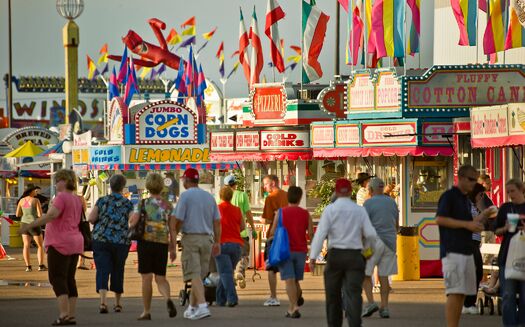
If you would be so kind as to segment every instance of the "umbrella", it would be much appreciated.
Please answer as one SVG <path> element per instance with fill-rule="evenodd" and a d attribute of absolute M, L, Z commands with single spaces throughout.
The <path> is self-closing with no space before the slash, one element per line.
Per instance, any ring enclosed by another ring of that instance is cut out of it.
<path fill-rule="evenodd" d="M 43 156 L 48 156 L 51 154 L 55 153 L 59 154 L 64 153 L 63 150 L 62 146 L 63 146 L 64 141 L 65 140 L 61 141 L 52 147 L 48 149 L 45 150 L 38 155 Z"/>
<path fill-rule="evenodd" d="M 30 157 L 34 157 L 44 151 L 39 147 L 35 145 L 30 141 L 27 141 L 25 144 L 14 150 L 4 155 L 4 157 L 9 158 Z"/>

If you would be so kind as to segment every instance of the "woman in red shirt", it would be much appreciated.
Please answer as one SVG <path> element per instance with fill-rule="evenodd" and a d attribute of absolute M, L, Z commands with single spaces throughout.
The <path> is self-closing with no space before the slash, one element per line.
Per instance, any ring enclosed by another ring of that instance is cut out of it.
<path fill-rule="evenodd" d="M 235 287 L 234 276 L 234 270 L 240 259 L 241 253 L 241 247 L 245 244 L 241 237 L 240 232 L 245 229 L 245 223 L 240 209 L 230 203 L 233 196 L 233 192 L 232 188 L 228 186 L 224 186 L 220 191 L 220 197 L 222 201 L 218 206 L 221 217 L 221 237 L 220 242 L 221 246 L 221 250 L 219 255 L 215 257 L 217 267 L 220 277 L 216 292 L 216 301 L 219 306 L 225 306 L 226 304 L 230 307 L 235 307 L 238 303 L 238 298 Z"/>
<path fill-rule="evenodd" d="M 299 207 L 303 192 L 300 187 L 293 186 L 288 189 L 288 206 L 281 209 L 282 211 L 282 224 L 286 229 L 288 233 L 290 248 L 290 258 L 279 265 L 279 270 L 281 274 L 281 280 L 285 281 L 287 294 L 289 299 L 289 306 L 285 317 L 292 318 L 300 318 L 299 306 L 303 305 L 304 301 L 299 281 L 303 279 L 307 252 L 307 232 L 309 240 L 313 237 L 313 229 L 312 220 L 307 210 Z M 272 235 L 274 234 L 277 223 L 272 226 Z M 277 212 L 275 219 L 278 219 L 279 212 Z"/>

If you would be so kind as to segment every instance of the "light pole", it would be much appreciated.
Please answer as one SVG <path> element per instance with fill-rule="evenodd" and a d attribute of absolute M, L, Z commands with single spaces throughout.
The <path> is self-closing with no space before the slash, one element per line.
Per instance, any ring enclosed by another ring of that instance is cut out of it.
<path fill-rule="evenodd" d="M 65 91 L 66 97 L 65 120 L 65 124 L 69 124 L 69 115 L 72 110 L 78 106 L 78 56 L 79 34 L 79 27 L 74 21 L 74 19 L 80 16 L 84 8 L 84 4 L 83 0 L 56 0 L 56 8 L 59 14 L 68 20 L 63 29 L 63 43 L 65 50 Z"/>

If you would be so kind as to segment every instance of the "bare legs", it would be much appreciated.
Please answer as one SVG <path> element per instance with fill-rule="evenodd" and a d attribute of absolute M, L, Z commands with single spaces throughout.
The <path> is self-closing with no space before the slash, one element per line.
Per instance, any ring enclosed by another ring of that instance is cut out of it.
<path fill-rule="evenodd" d="M 26 266 L 28 267 L 31 265 L 30 260 L 30 251 L 31 241 L 31 237 L 32 236 L 23 234 L 22 236 L 23 244 L 23 256 Z"/>
<path fill-rule="evenodd" d="M 143 312 L 141 316 L 146 316 L 144 315 L 150 314 L 152 297 L 152 284 L 154 273 L 149 273 L 147 274 L 141 274 L 142 278 L 142 295 L 144 308 Z M 170 299 L 170 286 L 165 276 L 155 275 L 155 281 L 157 285 L 159 291 L 166 301 Z M 121 294 L 116 293 L 116 300 L 118 305 L 120 302 L 120 298 Z M 193 290 L 193 283 L 192 288 Z"/>
<path fill-rule="evenodd" d="M 64 294 L 57 297 L 57 300 L 60 314 L 59 318 L 70 317 L 75 317 L 76 313 L 76 307 L 77 297 L 68 297 L 68 294 Z"/>
<path fill-rule="evenodd" d="M 381 287 L 380 286 L 381 303 L 380 308 L 383 309 L 388 307 L 388 299 L 390 290 L 389 285 L 388 276 L 379 276 L 379 280 Z M 365 293 L 367 300 L 369 304 L 374 303 L 373 291 L 373 287 L 372 283 L 371 276 L 365 276 L 363 283 L 363 289 Z"/>
<path fill-rule="evenodd" d="M 446 310 L 445 314 L 447 322 L 447 327 L 458 327 L 461 314 L 462 307 L 464 302 L 465 295 L 459 294 L 449 294 L 447 297 L 446 306 Z"/>
<path fill-rule="evenodd" d="M 206 303 L 204 292 L 204 286 L 201 279 L 197 278 L 198 279 L 193 279 L 191 280 L 192 284 L 191 289 L 192 287 L 192 290 L 190 294 L 190 305 L 195 308 L 200 304 Z"/>
<path fill-rule="evenodd" d="M 268 271 L 268 279 L 270 290 L 270 297 L 276 299 L 277 297 L 276 291 L 277 285 L 277 280 L 276 273 L 273 271 Z"/>
<path fill-rule="evenodd" d="M 302 292 L 300 287 L 299 282 L 294 279 L 288 279 L 285 281 L 286 285 L 286 291 L 289 299 L 289 303 L 288 312 L 291 314 L 300 308 L 298 306 L 297 304 L 299 296 Z"/>

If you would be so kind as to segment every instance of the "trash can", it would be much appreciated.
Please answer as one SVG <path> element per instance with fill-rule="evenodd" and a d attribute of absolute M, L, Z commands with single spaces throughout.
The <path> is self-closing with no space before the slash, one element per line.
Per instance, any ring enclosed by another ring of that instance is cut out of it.
<path fill-rule="evenodd" d="M 9 227 L 9 247 L 14 248 L 19 248 L 23 247 L 22 237 L 18 233 L 20 226 L 20 222 L 14 221 Z"/>
<path fill-rule="evenodd" d="M 419 234 L 417 226 L 401 226 L 397 238 L 397 252 L 398 274 L 392 277 L 394 280 L 405 281 L 415 281 L 420 280 L 420 267 L 419 244 L 418 245 Z"/>

